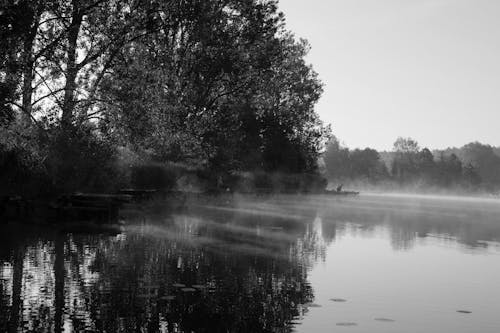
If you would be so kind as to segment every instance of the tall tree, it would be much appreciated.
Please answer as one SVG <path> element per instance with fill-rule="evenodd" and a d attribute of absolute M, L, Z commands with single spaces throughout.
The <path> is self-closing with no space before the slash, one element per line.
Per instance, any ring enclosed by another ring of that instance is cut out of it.
<path fill-rule="evenodd" d="M 322 91 L 314 71 L 304 63 L 303 58 L 308 49 L 304 42 L 297 42 L 282 29 L 283 19 L 274 1 L 214 1 L 210 2 L 188 1 L 178 5 L 159 9 L 161 19 L 159 32 L 135 44 L 121 55 L 121 63 L 106 82 L 106 96 L 114 101 L 106 107 L 110 128 L 127 139 L 155 152 L 161 158 L 183 158 L 196 156 L 202 164 L 214 169 L 238 169 L 249 166 L 278 169 L 289 163 L 293 170 L 313 169 L 325 132 L 312 107 Z M 258 157 L 250 161 L 247 156 Z"/>
<path fill-rule="evenodd" d="M 334 135 L 327 144 L 326 150 L 323 155 L 327 173 L 331 178 L 342 178 L 349 177 L 350 170 L 349 149 L 341 146 L 339 141 Z"/>
<path fill-rule="evenodd" d="M 392 164 L 392 175 L 400 180 L 407 179 L 412 177 L 416 175 L 417 169 L 416 162 L 418 154 L 420 150 L 418 143 L 414 140 L 410 138 L 404 138 L 400 137 L 395 141 L 393 150 L 394 152 L 394 158 Z"/>

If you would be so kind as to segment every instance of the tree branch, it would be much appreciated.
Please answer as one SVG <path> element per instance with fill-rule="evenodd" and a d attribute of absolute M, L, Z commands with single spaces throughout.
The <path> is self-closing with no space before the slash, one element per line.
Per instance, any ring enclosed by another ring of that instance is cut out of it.
<path fill-rule="evenodd" d="M 54 95 L 60 92 L 65 90 L 63 89 L 65 88 L 61 88 L 54 91 L 51 91 L 51 92 L 39 98 L 32 103 L 32 106 L 36 105 L 38 103 L 44 99 L 49 97 L 52 96 L 56 96 Z"/>
<path fill-rule="evenodd" d="M 6 101 L 7 104 L 9 104 L 13 105 L 17 107 L 24 113 L 28 115 L 33 122 L 35 124 L 39 127 L 43 129 L 43 128 L 32 114 L 26 110 L 25 109 L 23 106 L 18 103 L 14 101 Z"/>
<path fill-rule="evenodd" d="M 34 70 L 35 72 L 40 78 L 48 90 L 55 96 L 55 94 L 51 87 L 48 84 L 44 77 L 35 69 Z M 56 102 L 58 106 L 62 109 L 63 107 L 63 105 L 59 99 L 58 100 L 56 96 Z"/>
<path fill-rule="evenodd" d="M 55 16 L 57 17 L 52 17 L 45 20 L 41 22 L 40 22 L 39 26 L 40 26 L 51 21 L 63 19 L 68 19 L 71 17 L 65 16 Z"/>
<path fill-rule="evenodd" d="M 59 36 L 40 50 L 34 55 L 34 59 L 38 59 L 41 56 L 45 56 L 45 53 L 49 51 L 59 43 L 59 42 L 64 36 L 66 31 L 62 31 Z"/>

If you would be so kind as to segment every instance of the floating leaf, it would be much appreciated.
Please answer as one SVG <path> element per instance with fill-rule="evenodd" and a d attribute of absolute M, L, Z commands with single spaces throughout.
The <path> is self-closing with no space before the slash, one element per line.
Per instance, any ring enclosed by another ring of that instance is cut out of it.
<path fill-rule="evenodd" d="M 340 322 L 335 324 L 338 326 L 357 326 L 357 323 L 351 322 Z"/>
<path fill-rule="evenodd" d="M 346 302 L 347 300 L 340 298 L 331 298 L 330 301 L 337 302 Z"/>
<path fill-rule="evenodd" d="M 395 320 L 387 318 L 374 318 L 374 320 L 384 322 L 395 322 Z"/>

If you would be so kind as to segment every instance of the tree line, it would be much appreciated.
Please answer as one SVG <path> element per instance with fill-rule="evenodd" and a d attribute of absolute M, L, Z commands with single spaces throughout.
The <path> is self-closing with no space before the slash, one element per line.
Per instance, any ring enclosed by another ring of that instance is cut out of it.
<path fill-rule="evenodd" d="M 339 143 L 338 139 L 334 138 L 328 143 L 327 148 L 323 155 L 326 173 L 330 179 L 338 181 L 362 181 L 374 184 L 392 184 L 397 186 L 457 188 L 468 190 L 495 190 L 500 188 L 500 156 L 498 148 L 476 142 L 468 144 L 460 148 L 451 148 L 431 151 L 427 148 L 421 148 L 414 139 L 400 137 L 395 142 L 391 152 L 379 152 L 371 148 L 350 150 Z"/>
<path fill-rule="evenodd" d="M 323 125 L 313 108 L 322 93 L 322 85 L 315 71 L 303 60 L 310 47 L 305 40 L 295 38 L 285 25 L 285 19 L 274 0 L 164 0 L 36 0 L 32 1 L 6 0 L 0 5 L 0 166 L 3 171 L 3 181 L 14 184 L 35 178 L 52 188 L 107 187 L 119 172 L 116 167 L 123 149 L 156 162 L 184 163 L 208 170 L 213 174 L 225 174 L 235 171 L 259 169 L 270 172 L 315 173 L 321 150 L 330 133 L 329 127 Z"/>

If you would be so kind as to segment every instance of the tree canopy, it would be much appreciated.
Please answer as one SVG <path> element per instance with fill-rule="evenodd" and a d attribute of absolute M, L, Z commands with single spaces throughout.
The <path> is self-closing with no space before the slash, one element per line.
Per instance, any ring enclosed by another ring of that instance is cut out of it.
<path fill-rule="evenodd" d="M 128 146 L 138 151 L 147 152 L 160 161 L 182 161 L 221 171 L 260 169 L 271 171 L 314 172 L 319 154 L 329 135 L 329 128 L 324 126 L 314 111 L 314 106 L 322 94 L 322 85 L 315 71 L 303 60 L 309 49 L 306 40 L 298 40 L 286 29 L 284 17 L 273 0 L 160 1 L 152 0 L 48 0 L 22 1 L 6 0 L 0 9 L 0 80 L 0 118 L 3 129 L 19 137 L 16 142 L 27 141 L 24 145 L 36 147 L 43 161 L 50 150 L 47 145 L 58 140 L 66 142 L 81 142 L 70 137 L 84 133 L 119 146 Z M 5 136 L 0 145 L 6 147 Z"/>
<path fill-rule="evenodd" d="M 392 183 L 398 186 L 425 187 L 462 188 L 467 190 L 490 189 L 498 188 L 500 184 L 496 177 L 498 174 L 500 157 L 496 155 L 493 147 L 476 143 L 471 143 L 459 148 L 431 152 L 428 148 L 421 148 L 414 139 L 398 137 L 391 152 L 378 152 L 370 148 L 349 150 L 348 148 L 342 147 L 337 139 L 333 138 L 329 143 L 323 157 L 329 178 L 337 181 L 356 180 L 373 183 L 385 182 L 388 186 Z"/>

